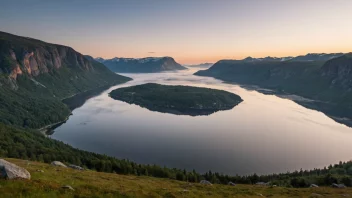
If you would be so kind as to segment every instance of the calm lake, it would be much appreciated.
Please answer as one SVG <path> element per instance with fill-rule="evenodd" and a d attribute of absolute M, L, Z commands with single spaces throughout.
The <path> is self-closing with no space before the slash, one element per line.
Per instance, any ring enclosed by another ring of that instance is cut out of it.
<path fill-rule="evenodd" d="M 135 79 L 127 83 L 113 87 L 89 99 L 80 107 L 74 110 L 68 121 L 54 130 L 51 138 L 59 140 L 81 149 L 131 160 L 138 163 L 153 164 L 170 167 L 192 169 L 202 172 L 210 170 L 233 175 L 238 174 L 243 175 L 253 173 L 263 174 L 315 168 L 352 159 L 352 129 L 333 120 L 320 112 L 303 107 L 288 99 L 284 99 L 271 95 L 265 95 L 255 91 L 247 90 L 236 85 L 226 84 L 219 80 L 208 77 L 202 77 L 191 75 L 198 70 L 193 68 L 187 71 L 171 73 L 139 74 L 122 74 Z M 235 93 L 245 100 L 231 110 L 217 112 L 208 116 L 199 116 L 195 117 L 175 115 L 150 111 L 144 108 L 112 99 L 107 95 L 111 90 L 121 87 L 143 84 L 151 82 L 172 85 L 187 85 L 220 89 Z"/>

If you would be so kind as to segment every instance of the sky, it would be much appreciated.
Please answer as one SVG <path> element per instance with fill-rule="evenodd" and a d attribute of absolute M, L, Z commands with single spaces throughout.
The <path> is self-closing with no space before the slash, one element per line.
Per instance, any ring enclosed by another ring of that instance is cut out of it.
<path fill-rule="evenodd" d="M 352 52 L 352 0 L 346 0 L 180 0 L 63 0 L 59 1 L 37 0 L 2 0 L 0 8 L 0 30 L 22 36 L 30 37 L 53 43 L 70 46 L 81 53 L 102 58 L 124 57 L 137 58 L 153 56 L 173 56 L 177 62 L 184 64 L 195 64 L 205 62 L 215 62 L 221 59 L 240 59 L 248 56 L 257 57 L 273 56 L 278 57 L 299 55 L 309 53 Z"/>

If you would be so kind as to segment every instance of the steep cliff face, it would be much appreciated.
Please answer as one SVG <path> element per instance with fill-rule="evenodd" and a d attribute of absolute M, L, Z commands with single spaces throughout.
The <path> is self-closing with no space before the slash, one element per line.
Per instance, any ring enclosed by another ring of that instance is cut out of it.
<path fill-rule="evenodd" d="M 53 69 L 58 69 L 64 66 L 66 66 L 72 69 L 78 69 L 82 71 L 95 71 L 91 61 L 87 60 L 83 55 L 73 50 L 72 48 L 64 46 L 45 43 L 34 39 L 20 37 L 5 33 L 0 32 L 0 40 L 1 52 L 0 63 L 4 63 L 7 63 L 7 67 L 4 70 L 5 65 L 1 64 L 1 67 L 4 71 L 3 72 L 10 74 L 12 73 L 11 77 L 15 79 L 19 75 L 24 71 L 27 74 L 34 77 L 44 73 L 53 72 Z"/>
<path fill-rule="evenodd" d="M 349 91 L 351 91 L 352 85 L 352 53 L 344 55 L 338 58 L 333 59 L 326 62 L 321 69 L 321 76 L 326 77 L 330 80 L 332 88 L 333 87 L 340 87 Z"/>
<path fill-rule="evenodd" d="M 78 52 L 69 47 L 60 45 L 46 43 L 35 39 L 21 37 L 2 32 L 0 32 L 0 74 L 2 74 L 0 81 L 5 81 L 13 87 L 20 87 L 18 76 L 29 78 L 40 83 L 52 91 L 55 96 L 66 97 L 75 93 L 91 89 L 97 87 L 122 82 L 128 80 L 128 78 L 118 75 L 110 71 L 103 65 L 93 60 L 90 60 Z M 62 89 L 66 89 L 66 93 L 62 91 Z"/>
<path fill-rule="evenodd" d="M 61 99 L 89 90 L 125 82 L 131 79 L 112 72 L 102 64 L 86 57 L 69 47 L 60 45 L 52 44 L 37 40 L 13 35 L 8 33 L 0 32 L 0 122 L 15 125 L 19 125 L 24 127 L 37 128 L 63 120 L 69 115 L 70 111 L 61 101 Z"/>
<path fill-rule="evenodd" d="M 188 68 L 186 68 L 182 66 L 178 63 L 171 57 L 150 57 L 137 59 L 131 58 L 117 58 L 116 56 L 116 58 L 105 60 L 101 58 L 97 58 L 96 60 L 102 63 L 110 69 L 111 71 L 125 73 L 151 73 L 167 71 L 183 70 Z"/>

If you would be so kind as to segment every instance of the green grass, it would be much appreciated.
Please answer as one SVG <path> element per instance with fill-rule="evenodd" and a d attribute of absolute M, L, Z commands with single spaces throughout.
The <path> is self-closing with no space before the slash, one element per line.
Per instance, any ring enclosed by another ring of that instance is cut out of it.
<path fill-rule="evenodd" d="M 303 188 L 267 187 L 252 185 L 239 185 L 233 186 L 214 184 L 216 185 L 209 186 L 173 180 L 141 176 L 120 175 L 112 173 L 104 173 L 87 170 L 88 171 L 80 171 L 68 168 L 55 167 L 48 164 L 16 159 L 5 159 L 27 169 L 31 174 L 31 180 L 0 180 L 0 193 L 1 197 L 84 197 L 261 197 L 262 194 L 265 197 L 312 197 L 313 192 L 314 193 L 330 197 L 340 197 L 344 195 L 352 195 L 352 188 L 340 189 L 334 189 L 330 187 L 310 188 Z M 65 185 L 71 185 L 75 190 L 73 191 L 67 190 L 60 188 Z M 42 170 L 45 172 L 39 172 L 36 170 Z"/>

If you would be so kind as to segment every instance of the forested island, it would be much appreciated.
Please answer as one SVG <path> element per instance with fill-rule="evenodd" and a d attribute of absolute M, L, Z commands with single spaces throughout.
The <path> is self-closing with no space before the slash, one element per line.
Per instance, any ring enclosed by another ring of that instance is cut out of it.
<path fill-rule="evenodd" d="M 231 109 L 242 101 L 241 97 L 235 94 L 221 90 L 212 89 L 187 86 L 177 86 L 163 85 L 152 83 L 149 83 L 130 87 L 120 88 L 112 91 L 109 95 L 114 99 L 123 101 L 131 104 L 135 104 L 153 111 L 168 113 L 179 115 L 188 115 L 193 116 L 204 115 L 208 115 L 218 111 Z"/>

